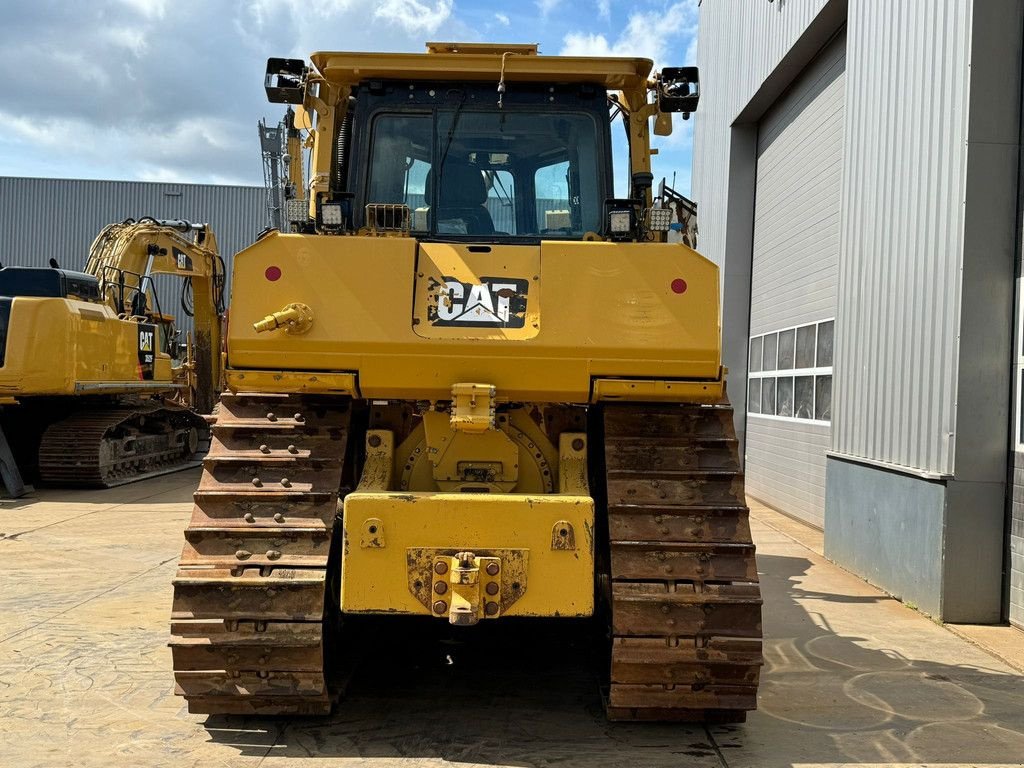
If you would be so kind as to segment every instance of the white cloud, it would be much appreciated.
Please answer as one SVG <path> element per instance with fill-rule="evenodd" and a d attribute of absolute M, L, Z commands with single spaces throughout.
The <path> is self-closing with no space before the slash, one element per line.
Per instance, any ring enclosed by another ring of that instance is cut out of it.
<path fill-rule="evenodd" d="M 162 19 L 165 17 L 167 4 L 166 0 L 119 0 L 122 3 L 146 18 L 155 19 Z"/>
<path fill-rule="evenodd" d="M 495 18 L 499 24 L 506 27 L 510 26 L 510 20 L 509 16 L 503 13 L 496 13 Z"/>
<path fill-rule="evenodd" d="M 610 20 L 611 6 L 611 0 L 598 0 L 597 2 L 598 12 L 601 19 Z"/>
<path fill-rule="evenodd" d="M 284 107 L 267 104 L 262 85 L 267 56 L 306 57 L 315 50 L 422 51 L 424 40 L 434 35 L 471 40 L 477 35 L 456 17 L 454 0 L 173 0 L 91 0 L 87 3 L 67 3 L 62 0 L 35 0 L 7 10 L 0 31 L 0 70 L 20 73 L 5 86 L 0 119 L 9 129 L 0 139 L 0 172 L 129 179 L 160 178 L 206 182 L 263 183 L 254 124 L 261 117 L 279 120 Z M 47 67 L 25 67 L 24 62 L 43 58 Z"/>
<path fill-rule="evenodd" d="M 545 17 L 549 16 L 562 2 L 562 0 L 536 0 L 536 5 L 540 11 L 542 16 Z"/>
<path fill-rule="evenodd" d="M 438 30 L 451 16 L 453 5 L 453 0 L 436 0 L 433 4 L 422 2 L 418 0 L 384 0 L 378 4 L 374 14 L 374 19 L 380 19 L 398 24 L 407 32 L 411 34 L 421 32 L 432 34 Z"/>
<path fill-rule="evenodd" d="M 630 15 L 626 26 L 618 37 L 611 41 L 603 34 L 573 32 L 564 37 L 562 55 L 595 56 L 634 56 L 654 59 L 657 65 L 663 62 L 681 64 L 691 53 L 692 41 L 695 37 L 697 21 L 697 0 L 687 0 L 669 5 L 665 10 L 639 11 Z M 679 50 L 683 45 L 687 46 L 686 50 Z"/>

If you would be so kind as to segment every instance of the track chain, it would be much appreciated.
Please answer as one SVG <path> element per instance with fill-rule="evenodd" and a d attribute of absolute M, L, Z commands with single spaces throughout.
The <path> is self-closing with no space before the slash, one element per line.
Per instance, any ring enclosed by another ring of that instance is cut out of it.
<path fill-rule="evenodd" d="M 328 612 L 328 566 L 349 428 L 349 403 L 291 395 L 223 394 L 212 436 L 174 584 L 171 642 L 176 693 L 185 697 L 191 714 L 315 715 L 329 713 L 334 700 L 325 673 L 325 618 Z"/>
<path fill-rule="evenodd" d="M 203 418 L 182 407 L 154 402 L 134 405 L 87 409 L 75 412 L 47 427 L 41 438 L 38 457 L 40 480 L 46 484 L 81 487 L 111 487 L 191 465 L 201 457 L 209 443 L 209 430 Z"/>
<path fill-rule="evenodd" d="M 610 549 L 610 598 L 612 618 L 611 679 L 606 710 L 611 720 L 664 720 L 742 722 L 748 710 L 754 710 L 762 656 L 761 599 L 731 406 L 629 405 L 607 405 L 604 414 L 606 479 Z"/>

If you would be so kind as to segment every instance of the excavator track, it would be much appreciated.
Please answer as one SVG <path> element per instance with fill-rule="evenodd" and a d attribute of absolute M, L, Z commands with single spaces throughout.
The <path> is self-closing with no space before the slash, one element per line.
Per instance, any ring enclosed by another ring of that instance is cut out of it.
<path fill-rule="evenodd" d="M 39 480 L 49 485 L 84 487 L 112 487 L 198 465 L 209 446 L 209 429 L 203 418 L 184 408 L 154 402 L 77 411 L 47 427 L 42 436 L 38 456 Z"/>
<path fill-rule="evenodd" d="M 606 711 L 610 720 L 665 720 L 740 723 L 755 706 L 762 657 L 761 598 L 731 407 L 727 403 L 715 406 L 681 405 L 609 405 L 603 413 L 610 556 L 610 595 L 612 635 L 610 683 Z"/>
<path fill-rule="evenodd" d="M 328 570 L 349 428 L 349 402 L 290 395 L 223 394 L 214 426 L 212 445 L 206 459 L 174 585 L 170 642 L 177 693 L 187 699 L 189 712 L 199 714 L 310 715 L 329 714 L 334 700 L 325 672 L 325 624 L 331 615 Z"/>

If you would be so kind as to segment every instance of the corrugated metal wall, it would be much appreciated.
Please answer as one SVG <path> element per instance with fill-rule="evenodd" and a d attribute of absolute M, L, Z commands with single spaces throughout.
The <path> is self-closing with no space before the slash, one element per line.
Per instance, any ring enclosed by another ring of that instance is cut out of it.
<path fill-rule="evenodd" d="M 843 136 L 845 36 L 841 34 L 804 72 L 765 115 L 759 124 L 751 282 L 750 337 L 834 318 L 838 272 Z M 758 415 L 759 407 L 753 407 L 746 423 L 746 487 L 752 496 L 818 527 L 824 527 L 826 453 L 830 447 L 830 426 L 802 420 L 786 420 Z M 793 369 L 793 360 L 779 368 Z"/>
<path fill-rule="evenodd" d="M 1024 630 L 1024 453 L 1017 451 L 1014 455 L 1012 500 L 1012 509 L 1010 524 L 1009 546 L 1010 550 L 1009 607 L 1009 620 Z"/>
<path fill-rule="evenodd" d="M 967 105 L 972 2 L 915 1 L 892 4 L 850 2 L 848 25 L 846 163 L 858 173 L 848 173 L 845 180 L 839 304 L 836 326 L 837 383 L 834 394 L 833 448 L 839 453 L 942 474 L 952 473 L 961 274 L 966 174 Z"/>
<path fill-rule="evenodd" d="M 774 3 L 758 0 L 715 0 L 701 4 L 698 33 L 698 59 L 701 77 L 701 99 L 699 109 L 695 114 L 692 189 L 692 197 L 699 203 L 700 251 L 719 264 L 723 263 L 727 222 L 727 187 L 725 180 L 729 178 L 730 126 L 790 48 L 829 0 L 788 0 Z"/>
<path fill-rule="evenodd" d="M 0 261 L 5 265 L 46 266 L 52 256 L 65 268 L 80 269 L 84 266 L 90 245 L 101 229 L 109 223 L 145 216 L 186 219 L 198 223 L 209 223 L 216 234 L 222 255 L 230 272 L 233 255 L 254 241 L 256 236 L 266 225 L 265 194 L 262 187 L 246 187 L 139 182 L 0 177 Z M 160 291 L 161 309 L 178 317 L 180 327 L 187 328 L 191 325 L 179 310 L 179 281 L 175 280 Z"/>

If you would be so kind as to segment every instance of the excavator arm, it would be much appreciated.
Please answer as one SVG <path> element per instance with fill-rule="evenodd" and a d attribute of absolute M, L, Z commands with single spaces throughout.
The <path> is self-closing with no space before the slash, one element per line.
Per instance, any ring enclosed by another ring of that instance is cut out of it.
<path fill-rule="evenodd" d="M 139 221 L 130 220 L 105 227 L 91 246 L 85 272 L 98 278 L 102 298 L 121 317 L 151 318 L 155 275 L 171 275 L 184 281 L 182 310 L 194 317 L 194 337 L 184 372 L 195 401 L 189 405 L 202 413 L 211 412 L 220 384 L 221 323 L 225 312 L 225 267 L 219 251 L 215 234 L 208 224 L 195 224 L 180 220 L 159 220 L 146 218 Z M 191 293 L 192 307 L 185 301 Z"/>

